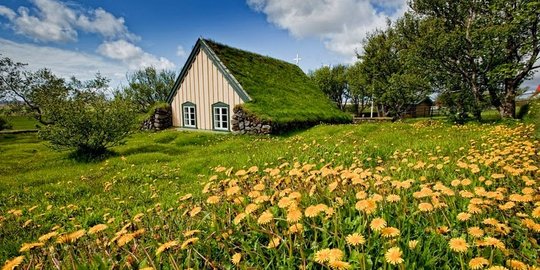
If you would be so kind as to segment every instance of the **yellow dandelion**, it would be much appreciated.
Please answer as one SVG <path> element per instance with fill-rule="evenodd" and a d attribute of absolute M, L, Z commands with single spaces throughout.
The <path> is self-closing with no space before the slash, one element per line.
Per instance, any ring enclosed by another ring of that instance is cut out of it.
<path fill-rule="evenodd" d="M 466 252 L 468 248 L 468 245 L 466 241 L 462 238 L 451 238 L 449 242 L 449 246 L 452 251 L 460 253 Z"/>
<path fill-rule="evenodd" d="M 485 237 L 483 242 L 485 246 L 489 246 L 494 247 L 501 249 L 505 249 L 505 246 L 503 242 L 496 238 L 492 237 Z"/>
<path fill-rule="evenodd" d="M 386 198 L 386 201 L 391 202 L 397 202 L 401 200 L 400 196 L 395 194 L 390 194 L 392 195 L 388 195 Z"/>
<path fill-rule="evenodd" d="M 25 257 L 26 256 L 18 256 L 11 260 L 6 261 L 6 262 L 2 268 L 2 270 L 10 270 L 14 269 L 22 263 Z"/>
<path fill-rule="evenodd" d="M 346 241 L 349 245 L 354 246 L 363 245 L 366 241 L 363 235 L 362 235 L 358 233 L 354 233 L 352 234 L 351 234 L 346 237 Z"/>
<path fill-rule="evenodd" d="M 540 218 L 540 206 L 537 207 L 532 211 L 531 216 L 535 218 Z"/>
<path fill-rule="evenodd" d="M 206 202 L 209 204 L 215 204 L 219 202 L 220 201 L 220 197 L 218 196 L 211 196 L 207 198 Z"/>
<path fill-rule="evenodd" d="M 520 261 L 512 259 L 510 259 L 506 261 L 506 265 L 511 269 L 516 270 L 525 270 L 527 269 L 527 265 Z"/>
<path fill-rule="evenodd" d="M 133 234 L 131 233 L 126 233 L 128 234 L 124 234 L 119 237 L 118 238 L 116 241 L 118 246 L 121 247 L 125 245 L 135 238 Z"/>
<path fill-rule="evenodd" d="M 484 235 L 484 231 L 480 228 L 475 226 L 476 227 L 472 227 L 468 228 L 468 234 L 476 238 L 479 238 L 483 236 Z"/>
<path fill-rule="evenodd" d="M 403 263 L 402 252 L 400 248 L 398 247 L 392 247 L 386 252 L 384 256 L 385 256 L 386 262 L 390 264 L 395 265 Z"/>
<path fill-rule="evenodd" d="M 254 212 L 259 208 L 259 205 L 257 204 L 252 203 L 248 205 L 247 205 L 244 212 L 248 215 L 249 215 Z"/>
<path fill-rule="evenodd" d="M 419 242 L 418 240 L 410 240 L 408 243 L 409 250 L 410 249 L 412 250 L 415 249 Z"/>
<path fill-rule="evenodd" d="M 423 212 L 431 212 L 434 208 L 432 204 L 428 203 L 421 203 L 418 205 L 418 209 Z"/>
<path fill-rule="evenodd" d="M 374 231 L 379 231 L 383 228 L 386 227 L 386 223 L 387 224 L 385 220 L 381 218 L 376 218 L 372 220 L 370 224 L 370 228 Z"/>
<path fill-rule="evenodd" d="M 237 225 L 247 216 L 246 213 L 239 213 L 233 220 L 233 224 Z"/>
<path fill-rule="evenodd" d="M 195 216 L 199 213 L 201 212 L 202 208 L 198 206 L 196 207 L 194 207 L 189 213 L 190 217 L 194 217 Z"/>
<path fill-rule="evenodd" d="M 241 253 L 236 253 L 232 256 L 231 261 L 234 265 L 239 265 L 240 262 L 242 257 Z"/>
<path fill-rule="evenodd" d="M 257 221 L 258 224 L 268 224 L 269 222 L 273 220 L 273 215 L 270 211 L 266 210 L 268 211 L 263 212 L 259 217 Z"/>
<path fill-rule="evenodd" d="M 329 261 L 333 261 L 340 260 L 343 258 L 344 254 L 342 250 L 333 248 L 335 249 L 330 249 L 328 256 L 329 256 Z"/>
<path fill-rule="evenodd" d="M 471 214 L 463 212 L 462 212 L 457 215 L 457 219 L 460 221 L 466 221 L 470 219 L 471 215 Z"/>
<path fill-rule="evenodd" d="M 317 206 L 310 206 L 306 208 L 305 211 L 304 215 L 307 217 L 314 217 L 318 215 L 319 213 L 319 208 L 318 210 Z"/>
<path fill-rule="evenodd" d="M 41 247 L 45 245 L 43 244 L 45 243 L 39 242 L 35 243 L 23 243 L 19 251 L 19 252 L 23 252 L 28 251 L 37 247 Z"/>
<path fill-rule="evenodd" d="M 478 257 L 471 259 L 469 262 L 469 267 L 472 269 L 481 269 L 488 265 L 489 265 L 489 261 L 483 257 Z"/>
<path fill-rule="evenodd" d="M 190 237 L 195 234 L 200 232 L 200 230 L 188 230 L 190 231 L 185 231 L 183 234 L 184 237 Z"/>
<path fill-rule="evenodd" d="M 337 270 L 346 269 L 350 269 L 351 267 L 352 266 L 348 263 L 340 260 L 333 260 L 335 261 L 330 261 L 328 265 L 333 269 L 339 269 Z"/>
<path fill-rule="evenodd" d="M 178 242 L 176 241 L 170 241 L 165 243 L 161 245 L 160 245 L 156 251 L 156 256 L 160 255 L 163 252 L 169 249 L 178 245 Z"/>
<path fill-rule="evenodd" d="M 290 234 L 299 233 L 303 231 L 303 225 L 301 223 L 297 223 L 292 225 L 291 225 L 288 230 L 288 231 Z"/>
<path fill-rule="evenodd" d="M 377 203 L 375 200 L 371 199 L 365 199 L 357 202 L 355 206 L 356 209 L 363 212 L 367 214 L 371 214 L 375 212 L 377 209 Z"/>
<path fill-rule="evenodd" d="M 509 269 L 503 266 L 492 266 L 487 269 L 488 270 L 507 270 Z"/>
<path fill-rule="evenodd" d="M 400 230 L 394 227 L 386 227 L 381 229 L 381 234 L 382 236 L 387 238 L 396 237 L 400 234 Z"/>
<path fill-rule="evenodd" d="M 446 226 L 438 226 L 436 230 L 438 234 L 445 234 L 449 232 L 451 230 Z"/>
<path fill-rule="evenodd" d="M 108 226 L 104 224 L 98 224 L 92 227 L 88 230 L 88 234 L 95 234 L 104 230 L 108 228 Z"/>
<path fill-rule="evenodd" d="M 265 185 L 262 183 L 258 183 L 260 184 L 257 184 L 252 188 L 257 191 L 261 191 L 265 189 Z"/>
<path fill-rule="evenodd" d="M 197 237 L 192 237 L 194 238 L 190 238 L 184 241 L 181 246 L 181 249 L 186 249 L 188 246 L 193 244 L 197 242 L 200 239 Z"/>
<path fill-rule="evenodd" d="M 314 260 L 318 263 L 322 264 L 329 261 L 330 259 L 330 249 L 326 248 L 316 252 L 314 256 Z"/>
<path fill-rule="evenodd" d="M 505 176 L 504 174 L 500 174 L 496 173 L 497 174 L 492 174 L 491 177 L 493 179 L 500 179 L 505 177 Z"/>
<path fill-rule="evenodd" d="M 47 241 L 53 237 L 57 236 L 59 232 L 53 231 L 39 237 L 38 240 L 38 241 L 42 242 L 46 242 Z"/>
<path fill-rule="evenodd" d="M 184 201 L 189 199 L 192 198 L 192 194 L 187 194 L 179 198 L 179 201 Z"/>
<path fill-rule="evenodd" d="M 288 209 L 287 213 L 287 217 L 286 217 L 288 222 L 293 223 L 298 222 L 302 217 L 302 211 L 297 207 L 292 207 Z"/>
<path fill-rule="evenodd" d="M 233 186 L 229 188 L 226 191 L 226 195 L 228 196 L 232 196 L 240 192 L 241 188 L 237 186 Z"/>
<path fill-rule="evenodd" d="M 84 230 L 79 230 L 71 233 L 62 235 L 58 237 L 57 242 L 58 243 L 62 244 L 65 243 L 73 243 L 80 238 L 85 235 L 85 230 L 83 229 Z"/>
<path fill-rule="evenodd" d="M 281 239 L 279 237 L 275 237 L 271 239 L 266 247 L 270 249 L 275 248 L 280 245 Z"/>

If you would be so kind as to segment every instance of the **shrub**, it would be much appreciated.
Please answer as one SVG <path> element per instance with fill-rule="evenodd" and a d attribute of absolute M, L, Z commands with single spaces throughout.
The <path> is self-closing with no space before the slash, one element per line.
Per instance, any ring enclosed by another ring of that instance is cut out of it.
<path fill-rule="evenodd" d="M 90 96 L 79 96 L 63 102 L 55 106 L 53 116 L 55 124 L 46 126 L 39 134 L 41 138 L 47 140 L 52 144 L 53 148 L 60 149 L 75 149 L 77 155 L 82 155 L 85 157 L 95 158 L 107 153 L 107 148 L 123 143 L 123 139 L 127 137 L 129 133 L 133 128 L 135 123 L 135 119 L 133 107 L 130 103 L 122 100 L 116 100 L 110 101 L 100 95 L 92 95 Z"/>
<path fill-rule="evenodd" d="M 528 105 L 529 105 L 528 111 L 523 118 L 523 121 L 526 123 L 535 125 L 535 136 L 540 139 L 540 99 L 536 98 L 538 99 L 531 100 Z"/>
<path fill-rule="evenodd" d="M 9 129 L 13 126 L 7 121 L 7 120 L 4 116 L 0 116 L 0 130 Z"/>

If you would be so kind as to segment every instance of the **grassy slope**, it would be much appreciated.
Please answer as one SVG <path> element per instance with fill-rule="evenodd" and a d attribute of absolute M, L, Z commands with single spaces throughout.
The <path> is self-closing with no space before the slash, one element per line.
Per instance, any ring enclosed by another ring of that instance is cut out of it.
<path fill-rule="evenodd" d="M 7 118 L 8 122 L 12 125 L 12 130 L 35 129 L 36 129 L 36 125 L 40 124 L 33 118 L 28 116 L 8 116 Z"/>
<path fill-rule="evenodd" d="M 244 104 L 247 110 L 263 118 L 271 120 L 280 124 L 299 121 L 315 122 L 319 121 L 332 122 L 341 122 L 349 120 L 349 116 L 343 113 L 333 106 L 329 100 L 309 79 L 298 66 L 283 61 L 233 48 L 210 41 L 206 41 L 239 82 L 248 94 L 252 97 L 254 101 Z"/>
<path fill-rule="evenodd" d="M 309 130 L 286 137 L 255 137 L 218 134 L 169 131 L 157 133 L 142 133 L 134 135 L 127 144 L 114 149 L 119 155 L 102 162 L 86 164 L 70 160 L 67 152 L 54 152 L 36 138 L 35 134 L 0 136 L 0 197 L 0 216 L 6 216 L 9 209 L 27 209 L 33 205 L 60 207 L 61 211 L 48 211 L 38 222 L 49 225 L 23 232 L 20 227 L 0 227 L 0 235 L 12 235 L 12 237 L 0 237 L 0 262 L 13 256 L 22 243 L 49 231 L 54 224 L 74 224 L 69 219 L 75 217 L 78 223 L 88 226 L 102 222 L 104 212 L 116 216 L 127 213 L 136 213 L 156 203 L 161 203 L 165 209 L 176 206 L 179 194 L 200 192 L 202 179 L 207 179 L 213 167 L 220 165 L 237 169 L 256 165 L 263 167 L 279 164 L 283 161 L 318 162 L 329 162 L 335 165 L 350 165 L 355 157 L 363 161 L 366 166 L 375 166 L 377 157 L 384 161 L 390 157 L 395 150 L 411 149 L 416 152 L 427 152 L 439 147 L 441 155 L 451 155 L 458 147 L 467 146 L 470 139 L 477 139 L 487 134 L 466 128 L 460 129 L 460 136 L 455 136 L 456 129 L 447 126 L 419 128 L 409 124 L 396 123 L 374 124 L 329 126 L 318 126 Z M 105 192 L 106 182 L 114 183 L 114 189 Z M 76 204 L 76 210 L 68 210 L 61 207 Z M 319 147 L 307 147 L 314 141 L 319 143 Z M 156 197 L 153 190 L 160 190 Z"/>
<path fill-rule="evenodd" d="M 538 98 L 530 102 L 529 112 L 525 115 L 524 120 L 524 122 L 529 124 L 533 124 L 536 126 L 535 135 L 538 138 L 540 138 L 540 98 L 539 100 Z"/>

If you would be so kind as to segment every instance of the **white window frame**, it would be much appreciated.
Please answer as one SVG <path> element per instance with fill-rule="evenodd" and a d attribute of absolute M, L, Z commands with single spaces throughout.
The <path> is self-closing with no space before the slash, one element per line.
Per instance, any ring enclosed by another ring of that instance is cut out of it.
<path fill-rule="evenodd" d="M 197 128 L 197 121 L 196 116 L 197 116 L 195 104 L 190 103 L 182 105 L 182 113 L 183 127 L 193 128 Z"/>
<path fill-rule="evenodd" d="M 218 104 L 213 106 L 212 107 L 212 117 L 214 130 L 225 131 L 229 131 L 230 125 L 229 112 L 230 114 L 229 106 L 225 104 L 221 103 Z"/>

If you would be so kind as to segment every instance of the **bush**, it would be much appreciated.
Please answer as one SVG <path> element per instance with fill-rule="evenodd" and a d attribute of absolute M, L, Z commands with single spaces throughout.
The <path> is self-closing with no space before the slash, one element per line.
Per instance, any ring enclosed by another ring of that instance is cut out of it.
<path fill-rule="evenodd" d="M 0 130 L 9 129 L 13 126 L 8 122 L 6 118 L 2 116 L 0 116 Z"/>
<path fill-rule="evenodd" d="M 529 107 L 527 112 L 523 118 L 523 121 L 526 123 L 535 125 L 535 136 L 540 139 L 540 99 L 536 99 L 532 100 L 528 103 Z"/>
<path fill-rule="evenodd" d="M 133 108 L 131 104 L 122 100 L 116 100 L 110 101 L 100 95 L 94 95 L 90 96 L 80 96 L 63 102 L 54 108 L 53 118 L 55 124 L 49 125 L 39 132 L 40 137 L 50 142 L 55 149 L 75 149 L 77 155 L 84 157 L 95 158 L 107 153 L 109 147 L 123 143 L 123 139 L 125 139 L 133 128 L 136 120 Z"/>

